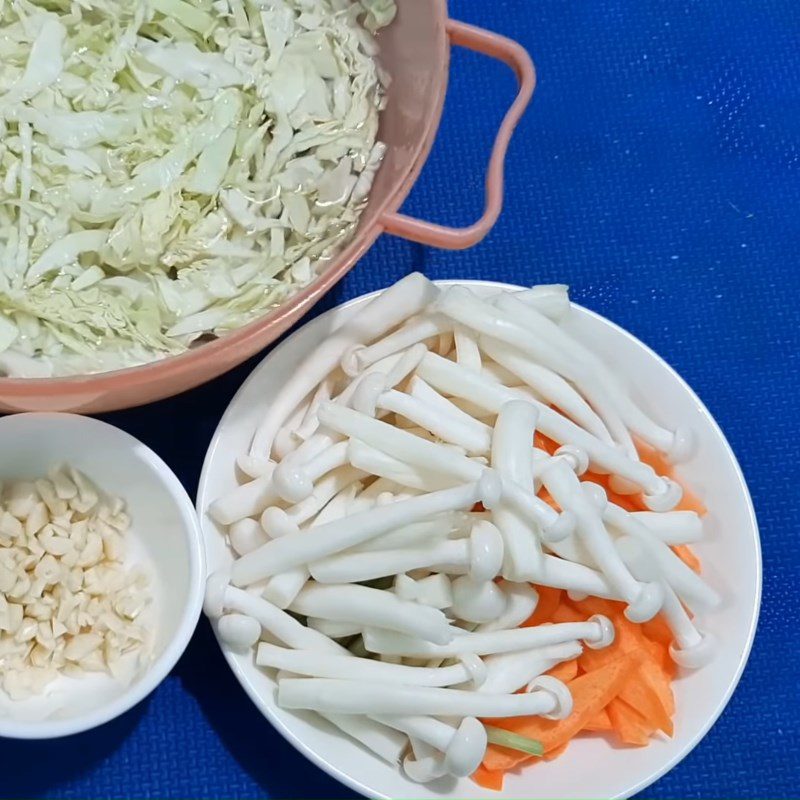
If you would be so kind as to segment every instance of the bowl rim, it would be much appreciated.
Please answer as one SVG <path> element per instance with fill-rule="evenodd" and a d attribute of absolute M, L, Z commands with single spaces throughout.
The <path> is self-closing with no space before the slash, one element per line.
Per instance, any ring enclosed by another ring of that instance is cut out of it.
<path fill-rule="evenodd" d="M 723 444 L 734 470 L 738 486 L 747 507 L 749 524 L 754 534 L 755 572 L 754 603 L 748 624 L 746 644 L 740 654 L 735 672 L 718 704 L 699 729 L 672 757 L 649 775 L 608 800 L 625 800 L 649 787 L 687 757 L 714 725 L 730 701 L 740 681 L 752 650 L 761 610 L 763 577 L 763 562 L 759 528 L 752 499 L 739 462 L 727 438 L 715 418 L 693 389 L 669 363 L 635 335 L 601 314 L 571 301 L 571 305 L 595 320 L 609 326 L 617 333 L 627 338 L 668 371 L 671 377 L 688 393 Z M 227 662 L 240 684 L 256 707 L 275 729 L 298 751 L 329 776 L 365 797 L 381 800 L 392 800 L 391 796 L 375 792 L 328 761 L 287 726 L 275 712 L 274 704 L 268 704 L 252 686 L 244 674 L 233 652 L 220 639 L 216 626 L 212 625 L 217 642 Z M 279 348 L 290 347 L 293 339 L 310 324 L 318 323 L 351 306 L 365 302 L 387 290 L 383 288 L 350 299 L 306 322 L 265 354 L 237 390 L 220 418 L 207 450 L 197 488 L 196 507 L 205 544 L 208 533 L 206 511 L 209 500 L 205 497 L 214 454 L 226 424 L 238 399 L 266 362 Z M 526 287 L 499 281 L 476 279 L 445 279 L 432 281 L 438 286 L 464 285 L 506 290 L 520 290 Z M 497 793 L 498 800 L 503 800 L 505 794 Z"/>
<path fill-rule="evenodd" d="M 114 370 L 44 378 L 12 378 L 0 376 L 0 401 L 57 392 L 81 395 L 86 392 L 109 393 L 136 386 L 158 385 L 181 376 L 192 374 L 206 362 L 220 358 L 223 353 L 234 354 L 244 352 L 244 356 L 233 355 L 215 375 L 220 375 L 273 341 L 264 342 L 263 338 L 270 329 L 278 330 L 277 337 L 325 296 L 342 277 L 350 271 L 384 231 L 383 216 L 400 208 L 412 190 L 428 158 L 441 122 L 449 78 L 451 45 L 445 24 L 448 19 L 447 0 L 432 0 L 434 11 L 430 23 L 438 33 L 438 41 L 441 51 L 435 96 L 422 134 L 416 143 L 406 169 L 396 177 L 394 186 L 380 205 L 376 206 L 373 219 L 363 228 L 360 221 L 346 245 L 310 283 L 267 312 L 248 323 L 202 345 L 152 361 Z M 204 377 L 176 390 L 156 395 L 154 399 L 162 399 L 208 381 L 212 377 Z M 104 404 L 104 408 L 128 408 L 125 404 Z"/>
<path fill-rule="evenodd" d="M 195 630 L 202 609 L 206 569 L 205 547 L 200 523 L 189 495 L 173 471 L 157 453 L 129 433 L 109 423 L 82 415 L 56 412 L 28 412 L 0 417 L 0 438 L 6 429 L 23 420 L 32 418 L 54 420 L 61 424 L 85 426 L 88 432 L 101 428 L 111 431 L 118 439 L 135 449 L 169 493 L 179 512 L 182 523 L 182 532 L 187 543 L 189 556 L 189 583 L 186 602 L 175 633 L 159 657 L 155 659 L 138 681 L 125 688 L 119 696 L 95 709 L 66 719 L 19 722 L 0 716 L 0 737 L 29 740 L 58 738 L 84 732 L 102 725 L 123 714 L 143 700 L 165 679 L 185 650 Z"/>

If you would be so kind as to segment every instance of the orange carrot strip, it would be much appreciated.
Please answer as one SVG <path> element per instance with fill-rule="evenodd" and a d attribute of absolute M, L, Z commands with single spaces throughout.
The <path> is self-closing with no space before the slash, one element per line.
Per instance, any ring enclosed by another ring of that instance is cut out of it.
<path fill-rule="evenodd" d="M 613 729 L 609 716 L 606 710 L 602 709 L 589 719 L 582 730 L 589 732 L 601 732 L 612 731 Z"/>
<path fill-rule="evenodd" d="M 602 614 L 610 618 L 615 628 L 615 640 L 609 647 L 598 650 L 585 649 L 579 659 L 579 666 L 589 673 L 620 657 L 621 655 L 635 653 L 639 659 L 648 653 L 653 643 L 645 637 L 639 625 L 630 622 L 622 612 L 624 604 L 596 598 L 592 598 L 572 604 L 584 620 L 595 614 Z M 660 649 L 657 652 L 660 657 L 662 653 Z"/>
<path fill-rule="evenodd" d="M 533 614 L 523 623 L 521 627 L 526 627 L 539 625 L 551 621 L 553 614 L 561 602 L 563 593 L 561 589 L 540 586 L 536 585 L 535 588 L 539 596 L 538 602 Z"/>
<path fill-rule="evenodd" d="M 646 639 L 645 650 L 650 661 L 669 679 L 675 678 L 677 670 L 676 665 L 669 654 L 669 644 L 657 643 L 649 639 Z"/>
<path fill-rule="evenodd" d="M 567 742 L 584 727 L 587 721 L 608 705 L 624 685 L 636 663 L 634 658 L 620 658 L 600 669 L 577 678 L 570 683 L 569 687 L 573 697 L 573 712 L 564 720 L 549 720 L 535 716 L 495 720 L 492 724 L 540 741 L 546 754 Z M 485 768 L 492 770 L 507 770 L 531 758 L 525 754 L 494 745 L 489 745 L 483 761 Z"/>
<path fill-rule="evenodd" d="M 534 446 L 539 449 L 545 450 L 551 456 L 559 446 L 558 443 L 547 437 L 538 431 L 536 431 L 534 435 Z"/>
<path fill-rule="evenodd" d="M 490 790 L 499 792 L 503 790 L 504 778 L 504 773 L 501 771 L 491 771 L 480 765 L 476 771 L 471 776 L 473 781 L 482 787 Z"/>
<path fill-rule="evenodd" d="M 661 614 L 640 625 L 645 636 L 652 641 L 667 647 L 674 638 L 672 632 Z"/>
<path fill-rule="evenodd" d="M 551 616 L 549 621 L 555 623 L 583 622 L 588 618 L 582 613 L 569 605 L 562 603 L 554 612 Z"/>
<path fill-rule="evenodd" d="M 551 669 L 546 674 L 566 683 L 576 678 L 578 673 L 578 662 L 576 658 L 571 660 L 562 662 Z"/>
<path fill-rule="evenodd" d="M 650 728 L 661 730 L 671 737 L 673 731 L 673 724 L 670 716 L 663 704 L 659 695 L 644 679 L 642 675 L 642 664 L 640 664 L 630 680 L 625 683 L 617 698 L 624 701 L 639 713 L 647 723 Z"/>
<path fill-rule="evenodd" d="M 650 736 L 646 722 L 636 710 L 619 698 L 615 698 L 608 704 L 607 711 L 615 732 L 621 743 L 637 746 L 645 746 L 649 744 Z"/>
<path fill-rule="evenodd" d="M 651 659 L 643 659 L 637 670 L 642 681 L 657 697 L 660 704 L 667 716 L 671 719 L 675 712 L 676 708 L 674 696 L 671 685 L 671 676 L 656 662 Z"/>
<path fill-rule="evenodd" d="M 567 749 L 569 745 L 571 740 L 568 740 L 567 742 L 543 755 L 542 758 L 545 761 L 551 761 L 557 758 L 563 754 Z"/>
<path fill-rule="evenodd" d="M 596 614 L 601 614 L 613 618 L 619 616 L 623 616 L 626 605 L 620 601 L 614 601 L 601 598 L 591 597 L 581 601 L 574 601 L 566 597 L 565 604 L 569 605 L 587 617 Z"/>
<path fill-rule="evenodd" d="M 672 547 L 673 552 L 688 566 L 695 572 L 699 574 L 701 573 L 701 564 L 700 560 L 688 545 L 676 545 Z"/>

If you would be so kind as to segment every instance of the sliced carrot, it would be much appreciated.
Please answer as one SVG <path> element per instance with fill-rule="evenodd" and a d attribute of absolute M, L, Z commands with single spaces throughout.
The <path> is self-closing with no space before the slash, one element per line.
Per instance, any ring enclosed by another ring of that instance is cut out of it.
<path fill-rule="evenodd" d="M 646 638 L 645 650 L 650 660 L 664 675 L 668 679 L 674 678 L 677 671 L 675 663 L 669 654 L 669 645 L 664 643 L 658 643 Z"/>
<path fill-rule="evenodd" d="M 522 625 L 522 627 L 536 626 L 551 621 L 553 614 L 561 602 L 563 594 L 561 589 L 540 586 L 536 585 L 535 588 L 539 596 L 538 602 L 533 614 Z"/>
<path fill-rule="evenodd" d="M 615 732 L 621 743 L 637 746 L 646 746 L 649 742 L 651 733 L 644 718 L 633 708 L 623 700 L 616 698 L 607 705 L 607 711 Z"/>
<path fill-rule="evenodd" d="M 579 601 L 572 600 L 568 598 L 564 602 L 579 611 L 587 617 L 597 613 L 611 617 L 622 616 L 626 607 L 623 602 L 594 597 Z"/>
<path fill-rule="evenodd" d="M 640 714 L 651 728 L 661 730 L 669 736 L 673 734 L 673 726 L 670 714 L 664 706 L 660 696 L 649 683 L 645 681 L 642 675 L 642 669 L 643 663 L 640 663 L 629 681 L 624 685 L 617 697 L 628 704 Z"/>
<path fill-rule="evenodd" d="M 545 436 L 537 430 L 534 435 L 534 446 L 539 449 L 544 450 L 549 454 L 552 455 L 559 446 L 559 444 L 550 438 Z"/>
<path fill-rule="evenodd" d="M 499 792 L 503 790 L 504 778 L 504 773 L 501 771 L 491 771 L 480 765 L 476 771 L 471 776 L 473 781 L 482 787 L 490 790 Z"/>
<path fill-rule="evenodd" d="M 587 722 L 582 730 L 589 732 L 601 732 L 612 731 L 613 729 L 609 716 L 606 710 L 602 709 L 591 718 Z"/>
<path fill-rule="evenodd" d="M 541 742 L 546 754 L 567 742 L 586 725 L 587 721 L 593 717 L 616 697 L 635 666 L 635 659 L 622 657 L 600 668 L 577 678 L 568 685 L 573 697 L 573 712 L 564 720 L 549 720 L 536 716 L 495 720 L 492 724 Z M 489 745 L 483 763 L 486 768 L 492 770 L 507 770 L 531 758 L 525 754 L 495 745 Z"/>
<path fill-rule="evenodd" d="M 615 630 L 615 640 L 609 647 L 597 650 L 586 648 L 579 658 L 580 665 L 588 674 L 625 654 L 636 653 L 640 655 L 647 652 L 649 642 L 641 631 L 638 626 L 626 619 L 619 609 L 621 605 L 593 598 L 574 604 L 583 619 L 587 619 L 594 614 L 603 614 L 612 620 Z"/>
<path fill-rule="evenodd" d="M 662 615 L 658 615 L 652 619 L 639 625 L 647 640 L 647 650 L 653 660 L 657 663 L 668 678 L 674 677 L 675 671 L 675 665 L 669 654 L 669 647 L 673 640 L 674 636 Z"/>
<path fill-rule="evenodd" d="M 638 674 L 643 683 L 656 695 L 661 706 L 670 719 L 675 713 L 676 708 L 674 696 L 671 685 L 671 677 L 658 663 L 650 659 L 643 659 L 638 668 Z"/>
<path fill-rule="evenodd" d="M 550 618 L 550 621 L 554 623 L 561 623 L 584 622 L 587 618 L 584 614 L 569 605 L 562 603 L 553 613 Z"/>
<path fill-rule="evenodd" d="M 560 746 L 551 750 L 543 755 L 542 758 L 545 761 L 551 761 L 559 757 L 566 751 L 570 744 L 571 740 L 569 740 Z"/>
<path fill-rule="evenodd" d="M 645 636 L 650 640 L 666 647 L 670 644 L 674 637 L 671 630 L 664 619 L 660 614 L 641 625 L 642 630 Z"/>
<path fill-rule="evenodd" d="M 585 649 L 579 658 L 579 667 L 588 673 L 625 654 L 635 654 L 640 661 L 650 661 L 663 675 L 667 681 L 676 675 L 676 666 L 669 655 L 667 642 L 656 642 L 646 636 L 641 625 L 632 623 L 622 614 L 623 604 L 595 598 L 571 604 L 587 618 L 596 613 L 604 614 L 612 620 L 615 628 L 615 640 L 609 647 L 599 650 Z"/>
<path fill-rule="evenodd" d="M 673 552 L 688 566 L 695 572 L 699 574 L 701 573 L 701 564 L 700 560 L 688 545 L 676 545 L 672 547 Z"/>
<path fill-rule="evenodd" d="M 578 662 L 576 658 L 571 660 L 562 662 L 547 672 L 547 675 L 554 677 L 561 681 L 566 683 L 576 678 L 578 674 Z"/>

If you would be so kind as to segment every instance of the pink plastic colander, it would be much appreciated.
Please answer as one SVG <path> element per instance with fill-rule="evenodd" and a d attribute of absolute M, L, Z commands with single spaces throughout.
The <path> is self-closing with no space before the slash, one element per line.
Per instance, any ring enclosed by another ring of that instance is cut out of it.
<path fill-rule="evenodd" d="M 502 206 L 504 157 L 513 131 L 529 102 L 535 86 L 535 69 L 526 51 L 512 40 L 448 18 L 445 0 L 418 0 L 400 3 L 396 20 L 380 34 L 381 61 L 392 77 L 387 107 L 382 114 L 379 135 L 388 148 L 354 238 L 313 283 L 264 317 L 221 338 L 172 357 L 137 367 L 93 375 L 48 379 L 0 379 L 0 411 L 44 410 L 95 413 L 140 405 L 180 393 L 230 370 L 275 340 L 311 308 L 353 266 L 383 231 L 435 247 L 462 249 L 474 245 L 486 235 L 496 221 Z M 397 213 L 423 166 L 438 128 L 448 82 L 450 46 L 458 45 L 503 61 L 514 70 L 519 86 L 517 96 L 506 114 L 495 139 L 486 174 L 485 212 L 477 222 L 464 228 L 451 228 Z"/>

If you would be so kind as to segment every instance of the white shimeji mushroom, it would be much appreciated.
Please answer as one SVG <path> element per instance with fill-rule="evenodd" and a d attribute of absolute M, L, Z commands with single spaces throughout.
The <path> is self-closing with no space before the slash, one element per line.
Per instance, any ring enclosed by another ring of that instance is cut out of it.
<path fill-rule="evenodd" d="M 691 452 L 691 435 L 680 424 L 673 431 L 657 423 L 628 395 L 610 367 L 572 332 L 567 287 L 556 285 L 478 296 L 459 286 L 439 290 L 420 276 L 411 276 L 358 310 L 301 364 L 271 406 L 240 465 L 253 478 L 211 505 L 210 516 L 226 527 L 237 557 L 229 572 L 209 579 L 206 608 L 227 646 L 240 652 L 256 647 L 256 663 L 276 676 L 280 707 L 314 711 L 419 782 L 473 773 L 490 741 L 535 753 L 533 742 L 482 723 L 477 717 L 536 715 L 557 719 L 571 713 L 570 689 L 543 673 L 591 648 L 609 647 L 616 635 L 610 619 L 598 614 L 583 621 L 525 626 L 540 600 L 535 586 L 563 589 L 574 599 L 590 596 L 625 602 L 628 619 L 640 623 L 660 612 L 675 637 L 669 652 L 678 664 L 695 669 L 713 656 L 714 638 L 698 629 L 688 613 L 715 608 L 720 597 L 669 548 L 702 539 L 702 519 L 692 512 L 674 511 L 683 489 L 638 458 L 634 436 L 676 461 Z M 590 469 L 606 475 L 615 493 L 639 493 L 647 511 L 626 512 L 583 475 Z M 538 432 L 557 444 L 553 451 L 533 442 Z M 18 585 L 12 563 L 0 579 Z M 40 515 L 20 496 L 34 527 Z"/>

